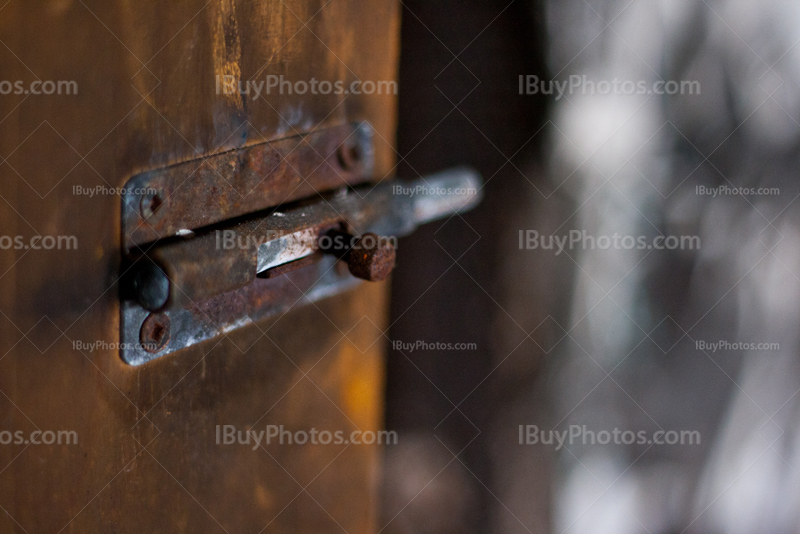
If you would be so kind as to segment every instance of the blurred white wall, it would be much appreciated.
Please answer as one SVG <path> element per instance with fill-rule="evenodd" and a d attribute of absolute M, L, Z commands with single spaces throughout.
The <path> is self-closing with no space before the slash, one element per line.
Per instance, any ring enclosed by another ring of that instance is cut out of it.
<path fill-rule="evenodd" d="M 644 82 L 648 88 L 659 81 L 700 81 L 701 95 L 588 94 L 581 88 L 555 102 L 550 181 L 573 196 L 578 209 L 556 234 L 579 228 L 598 235 L 698 235 L 702 243 L 701 250 L 569 250 L 577 268 L 576 292 L 567 337 L 558 348 L 559 361 L 552 363 L 553 422 L 563 429 L 574 423 L 598 429 L 699 430 L 704 442 L 699 446 L 573 446 L 559 452 L 554 532 L 606 533 L 673 532 L 776 533 L 800 532 L 800 448 L 798 335 L 800 295 L 800 152 L 800 3 L 782 0 L 776 2 L 680 0 L 554 0 L 549 3 L 550 69 L 556 81 L 582 75 L 595 82 L 616 80 Z M 711 196 L 698 194 L 698 185 L 780 189 L 780 194 Z M 778 343 L 779 350 L 698 350 L 698 342 Z"/>

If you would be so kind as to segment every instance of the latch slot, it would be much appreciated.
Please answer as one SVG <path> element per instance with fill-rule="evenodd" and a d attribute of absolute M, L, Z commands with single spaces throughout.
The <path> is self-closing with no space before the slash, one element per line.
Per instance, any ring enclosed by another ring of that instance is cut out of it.
<path fill-rule="evenodd" d="M 133 178 L 139 191 L 156 182 L 160 192 L 170 191 L 153 213 L 123 209 L 123 232 L 126 245 L 122 297 L 121 356 L 130 365 L 139 365 L 231 331 L 289 308 L 345 291 L 359 283 L 359 279 L 383 280 L 394 265 L 394 248 L 385 236 L 402 237 L 412 232 L 418 225 L 473 208 L 480 200 L 481 178 L 471 169 L 456 169 L 412 182 L 389 181 L 374 185 L 368 184 L 372 165 L 372 129 L 364 123 L 236 151 L 237 166 L 231 153 L 209 167 L 198 161 Z M 294 166 L 283 160 L 259 167 L 251 162 L 285 152 L 285 158 L 295 160 L 295 151 L 310 158 Z M 254 184 L 250 193 L 240 198 L 225 186 L 231 182 Z M 249 177 L 227 174 L 225 178 L 208 169 L 221 169 L 226 163 Z M 125 204 L 150 201 L 146 193 L 124 199 Z M 259 182 L 255 168 L 267 169 Z M 289 204 L 275 199 L 296 201 Z"/>

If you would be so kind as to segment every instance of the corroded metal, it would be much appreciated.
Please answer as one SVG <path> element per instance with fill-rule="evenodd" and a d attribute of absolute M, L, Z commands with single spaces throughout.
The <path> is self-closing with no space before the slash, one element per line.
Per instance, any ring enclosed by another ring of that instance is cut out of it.
<path fill-rule="evenodd" d="M 395 266 L 396 250 L 390 240 L 385 237 L 379 236 L 373 233 L 367 233 L 353 246 L 348 255 L 348 267 L 353 276 L 367 281 L 378 282 L 386 280 Z"/>
<path fill-rule="evenodd" d="M 333 255 L 347 262 L 350 273 L 354 276 L 367 281 L 378 282 L 386 280 L 395 266 L 396 250 L 391 238 L 380 236 L 373 233 L 367 233 L 360 237 L 338 230 L 330 230 L 320 240 L 320 248 L 325 253 Z"/>
<path fill-rule="evenodd" d="M 330 198 L 300 204 L 282 211 L 257 215 L 248 220 L 220 228 L 197 233 L 193 238 L 168 240 L 132 255 L 135 263 L 130 269 L 133 298 L 144 308 L 153 311 L 182 308 L 246 286 L 256 279 L 257 274 L 312 254 L 320 249 L 320 236 L 333 229 L 364 237 L 364 247 L 352 242 L 359 254 L 348 253 L 347 261 L 354 276 L 370 281 L 381 281 L 387 278 L 394 265 L 394 249 L 383 240 L 366 238 L 369 233 L 401 237 L 407 235 L 421 224 L 471 208 L 480 198 L 479 190 L 480 178 L 466 168 L 410 182 L 390 181 L 375 186 L 344 190 Z"/>
<path fill-rule="evenodd" d="M 137 365 L 235 330 L 256 320 L 287 311 L 294 306 L 339 293 L 355 286 L 360 280 L 381 281 L 387 278 L 395 263 L 395 249 L 390 241 L 377 235 L 406 236 L 423 223 L 472 209 L 480 200 L 481 176 L 469 169 L 456 169 L 411 182 L 392 181 L 342 191 L 326 199 L 288 207 L 280 212 L 263 213 L 224 228 L 200 231 L 190 239 L 171 239 L 143 251 L 130 270 L 134 280 L 153 280 L 157 287 L 139 286 L 145 295 L 160 295 L 165 276 L 169 286 L 167 302 L 162 307 L 158 299 L 138 299 L 140 303 L 124 302 L 122 316 L 122 358 L 131 365 Z M 161 311 L 169 317 L 173 334 L 168 345 L 154 354 L 134 346 L 142 324 L 150 311 Z M 257 277 L 262 252 L 287 237 L 301 235 L 314 238 L 290 244 L 291 260 L 267 269 Z M 348 245 L 336 253 L 304 263 L 303 258 L 318 255 L 323 236 L 332 232 L 348 236 Z M 151 273 L 155 264 L 164 276 L 137 276 L 137 265 Z M 141 302 L 155 301 L 160 308 L 148 310 Z M 349 271 L 335 268 L 337 262 L 349 266 Z"/>
<path fill-rule="evenodd" d="M 143 323 L 140 332 L 139 336 L 141 348 L 147 352 L 153 354 L 161 351 L 168 345 L 170 338 L 170 319 L 166 314 L 156 313 L 148 316 Z"/>
<path fill-rule="evenodd" d="M 122 359 L 130 365 L 138 366 L 176 351 L 229 333 L 260 320 L 298 308 L 315 301 L 344 292 L 357 286 L 361 281 L 335 268 L 336 258 L 327 256 L 298 270 L 268 279 L 260 278 L 243 288 L 176 310 L 169 310 L 157 315 L 167 324 L 171 334 L 168 342 L 155 351 L 147 350 L 145 343 L 137 343 L 142 337 L 143 325 L 151 315 L 144 309 L 131 302 L 123 303 L 123 314 L 121 353 Z"/>
<path fill-rule="evenodd" d="M 373 164 L 372 129 L 366 122 L 322 129 L 309 134 L 255 145 L 137 175 L 128 182 L 122 200 L 123 242 L 126 249 L 200 228 L 271 207 L 291 202 L 344 186 L 361 183 L 371 178 Z"/>

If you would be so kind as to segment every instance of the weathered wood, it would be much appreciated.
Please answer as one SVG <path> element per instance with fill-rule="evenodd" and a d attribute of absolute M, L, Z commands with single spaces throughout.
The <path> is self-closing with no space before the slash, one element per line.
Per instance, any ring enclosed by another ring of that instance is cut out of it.
<path fill-rule="evenodd" d="M 163 2 L 152 0 L 12 0 L 0 10 L 0 78 L 8 80 L 76 80 L 79 95 L 0 95 L 0 183 L 0 235 L 76 235 L 79 250 L 0 250 L 0 430 L 75 430 L 79 445 L 0 445 L 0 532 L 296 532 L 367 532 L 373 528 L 378 448 L 363 446 L 270 446 L 265 450 L 215 444 L 216 424 L 263 430 L 267 424 L 284 425 L 287 429 L 376 430 L 381 425 L 385 285 L 365 285 L 351 293 L 310 306 L 138 368 L 125 366 L 114 345 L 119 339 L 120 196 L 74 194 L 74 186 L 118 188 L 137 173 L 237 147 L 312 131 L 316 128 L 367 120 L 376 128 L 376 178 L 392 173 L 394 162 L 395 95 L 272 95 L 256 100 L 216 93 L 216 75 L 264 80 L 267 75 L 283 75 L 288 80 L 395 80 L 399 12 L 396 0 L 194 0 Z M 73 342 L 105 344 L 96 350 L 76 349 Z"/>

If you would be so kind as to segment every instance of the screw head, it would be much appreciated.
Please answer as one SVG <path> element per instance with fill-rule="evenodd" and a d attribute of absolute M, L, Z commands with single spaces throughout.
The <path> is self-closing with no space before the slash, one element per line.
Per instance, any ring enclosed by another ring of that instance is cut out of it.
<path fill-rule="evenodd" d="M 164 201 L 160 193 L 156 191 L 149 191 L 143 195 L 140 201 L 140 214 L 143 219 L 148 219 L 154 216 L 164 204 Z"/>
<path fill-rule="evenodd" d="M 349 252 L 348 261 L 348 266 L 352 275 L 367 281 L 378 282 L 386 280 L 395 266 L 396 258 L 396 249 L 388 238 L 379 236 L 373 233 L 367 233 L 362 236 Z"/>
<path fill-rule="evenodd" d="M 357 143 L 347 142 L 339 147 L 337 155 L 340 166 L 346 170 L 352 170 L 357 168 L 363 159 L 362 149 Z"/>
<path fill-rule="evenodd" d="M 166 347 L 170 339 L 170 320 L 167 314 L 161 313 L 151 313 L 144 321 L 140 330 L 140 342 L 143 349 L 147 352 L 152 354 L 160 352 Z"/>

